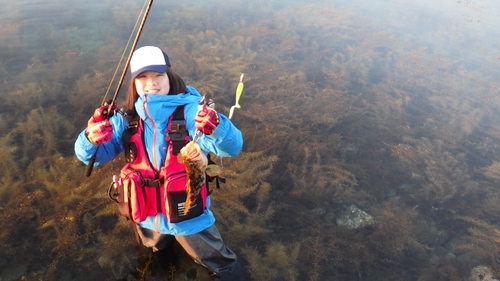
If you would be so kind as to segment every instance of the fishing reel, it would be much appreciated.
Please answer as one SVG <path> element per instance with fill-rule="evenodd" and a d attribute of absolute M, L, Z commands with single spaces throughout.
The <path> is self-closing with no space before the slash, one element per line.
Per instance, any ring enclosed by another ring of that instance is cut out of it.
<path fill-rule="evenodd" d="M 109 102 L 104 102 L 101 106 L 96 109 L 92 117 L 94 122 L 98 122 L 109 119 L 111 117 L 117 114 L 118 113 L 124 115 L 125 115 L 116 105 L 112 100 L 107 101 Z"/>

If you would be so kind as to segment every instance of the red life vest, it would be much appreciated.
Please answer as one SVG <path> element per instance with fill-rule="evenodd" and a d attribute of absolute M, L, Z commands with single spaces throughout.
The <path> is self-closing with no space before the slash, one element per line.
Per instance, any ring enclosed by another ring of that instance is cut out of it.
<path fill-rule="evenodd" d="M 159 172 L 154 168 L 149 159 L 143 140 L 143 122 L 139 117 L 139 120 L 130 122 L 122 136 L 127 164 L 121 170 L 119 177 L 115 177 L 109 192 L 110 198 L 117 202 L 122 215 L 137 223 L 144 221 L 149 216 L 155 216 L 160 213 L 164 214 L 170 223 L 175 223 L 196 217 L 202 214 L 206 207 L 206 199 L 208 194 L 206 181 L 188 213 L 184 216 L 184 205 L 187 195 L 186 190 L 187 174 L 184 165 L 177 160 L 177 155 L 182 147 L 190 141 L 188 136 L 183 115 L 184 107 L 180 105 L 170 119 L 168 125 L 168 149 L 164 163 Z"/>

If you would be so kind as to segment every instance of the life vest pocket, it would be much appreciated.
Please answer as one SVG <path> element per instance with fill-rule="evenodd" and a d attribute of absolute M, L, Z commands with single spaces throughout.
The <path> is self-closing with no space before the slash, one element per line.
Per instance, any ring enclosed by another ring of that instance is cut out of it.
<path fill-rule="evenodd" d="M 170 223 L 176 223 L 196 217 L 202 214 L 206 206 L 206 194 L 200 194 L 197 196 L 188 213 L 184 216 L 184 206 L 187 196 L 186 188 L 187 176 L 186 171 L 179 171 L 179 172 L 166 176 L 165 184 L 166 200 L 166 215 Z M 202 191 L 207 188 L 202 187 Z"/>
<path fill-rule="evenodd" d="M 122 170 L 119 178 L 114 179 L 113 184 L 114 185 L 113 192 L 111 192 L 111 186 L 109 191 L 110 198 L 114 200 L 117 204 L 121 215 L 137 223 L 144 221 L 148 217 L 147 204 L 147 199 L 146 188 L 142 185 L 143 181 L 141 176 L 138 171 L 125 167 Z"/>

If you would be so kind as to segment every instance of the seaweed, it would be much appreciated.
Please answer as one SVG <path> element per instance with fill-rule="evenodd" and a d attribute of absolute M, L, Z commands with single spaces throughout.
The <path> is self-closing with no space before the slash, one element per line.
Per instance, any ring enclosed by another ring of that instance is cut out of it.
<path fill-rule="evenodd" d="M 500 204 L 498 193 L 500 128 L 497 121 L 500 88 L 491 61 L 486 62 L 475 50 L 495 58 L 495 43 L 468 39 L 467 32 L 487 33 L 480 23 L 472 25 L 466 13 L 471 4 L 445 3 L 459 6 L 465 17 L 452 17 L 445 11 L 443 21 L 433 22 L 431 15 L 436 15 L 435 3 L 425 7 L 411 2 L 413 13 L 399 23 L 402 3 L 390 1 L 383 20 L 369 14 L 381 8 L 375 5 L 333 5 L 324 1 L 312 3 L 267 1 L 248 2 L 215 0 L 207 2 L 157 3 L 150 16 L 154 26 L 147 25 L 140 43 L 164 47 L 172 60 L 172 68 L 203 94 L 211 95 L 219 113 L 226 114 L 234 101 L 234 91 L 241 73 L 245 73 L 245 90 L 240 102 L 242 106 L 231 121 L 242 130 L 245 141 L 242 153 L 234 158 L 213 158 L 224 163 L 223 176 L 228 181 L 212 193 L 212 209 L 225 242 L 241 257 L 254 280 L 467 280 L 470 269 L 480 263 L 491 266 L 496 274 L 500 274 L 498 259 Z M 114 69 L 134 23 L 129 11 L 140 8 L 132 0 L 118 6 L 112 1 L 82 6 L 77 10 L 53 1 L 61 12 L 56 22 L 34 17 L 14 2 L 3 5 L 0 27 L 0 75 L 4 91 L 0 130 L 0 232 L 2 259 L 0 272 L 19 264 L 25 280 L 73 279 L 140 280 L 170 280 L 209 279 L 208 275 L 179 250 L 182 261 L 177 268 L 163 268 L 136 243 L 130 222 L 120 217 L 116 208 L 105 196 L 111 175 L 123 164 L 122 158 L 95 170 L 91 178 L 83 177 L 84 166 L 73 156 L 73 142 L 109 86 Z M 335 224 L 337 215 L 353 203 L 372 215 L 376 223 L 364 229 L 346 230 Z M 457 240 L 463 242 L 460 247 L 444 247 Z M 417 26 L 429 27 L 421 34 Z"/>

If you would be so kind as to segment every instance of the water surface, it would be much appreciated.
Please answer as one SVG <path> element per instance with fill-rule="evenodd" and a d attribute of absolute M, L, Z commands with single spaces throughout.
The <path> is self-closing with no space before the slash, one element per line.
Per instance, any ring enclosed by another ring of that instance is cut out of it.
<path fill-rule="evenodd" d="M 217 224 L 227 244 L 243 259 L 253 280 L 467 280 L 473 267 L 484 264 L 499 274 L 500 240 L 500 202 L 497 183 L 500 179 L 499 127 L 500 51 L 500 5 L 495 1 L 330 1 L 214 1 L 154 2 L 138 46 L 159 45 L 170 55 L 173 69 L 201 92 L 211 95 L 219 112 L 226 114 L 235 102 L 234 95 L 240 74 L 245 72 L 245 90 L 232 120 L 242 130 L 246 143 L 240 156 L 223 159 L 226 183 L 212 195 Z M 86 167 L 73 156 L 73 142 L 106 93 L 113 95 L 117 84 L 110 83 L 143 3 L 139 1 L 88 1 L 69 4 L 65 1 L 0 1 L 0 75 L 1 91 L 0 169 L 2 173 L 0 188 L 0 280 L 209 280 L 205 271 L 177 248 L 180 260 L 178 268 L 164 268 L 149 252 L 136 247 L 130 223 L 121 218 L 106 193 L 112 174 L 117 174 L 123 162 L 122 158 L 95 170 L 90 178 L 82 176 Z M 351 204 L 374 217 L 373 225 L 353 230 L 341 226 L 336 221 Z M 126 82 L 117 100 L 123 102 Z"/>

